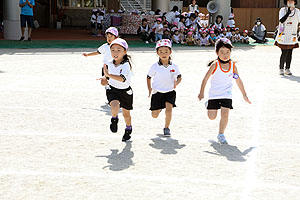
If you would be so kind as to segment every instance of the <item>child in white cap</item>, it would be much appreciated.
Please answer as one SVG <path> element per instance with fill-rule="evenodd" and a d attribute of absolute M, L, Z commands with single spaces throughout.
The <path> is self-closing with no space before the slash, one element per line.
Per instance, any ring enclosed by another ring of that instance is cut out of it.
<path fill-rule="evenodd" d="M 237 69 L 234 62 L 230 59 L 231 51 L 233 47 L 230 40 L 226 38 L 222 38 L 217 41 L 215 45 L 215 50 L 218 57 L 215 61 L 213 61 L 209 64 L 209 68 L 210 67 L 203 80 L 198 98 L 201 100 L 204 98 L 204 93 L 207 82 L 211 76 L 211 87 L 209 91 L 209 98 L 207 107 L 208 111 L 208 117 L 212 120 L 216 119 L 217 115 L 219 109 L 221 109 L 221 118 L 219 128 L 219 133 L 217 137 L 218 141 L 222 144 L 229 144 L 225 138 L 224 132 L 226 128 L 228 121 L 229 113 L 230 109 L 233 109 L 232 104 L 232 80 L 235 79 L 238 86 L 242 94 L 245 101 L 251 104 L 248 98 L 242 81 L 239 76 Z"/>
<path fill-rule="evenodd" d="M 92 56 L 98 55 L 100 54 L 104 54 L 103 61 L 103 67 L 106 65 L 107 65 L 110 60 L 112 60 L 111 52 L 110 49 L 110 45 L 119 35 L 118 31 L 115 27 L 111 27 L 107 29 L 105 33 L 106 37 L 107 43 L 104 44 L 98 48 L 96 52 L 88 53 L 83 53 L 83 56 L 87 57 Z M 101 84 L 103 85 L 107 85 L 107 80 L 103 77 L 98 80 L 101 80 Z M 104 75 L 103 72 L 103 68 L 102 69 L 102 76 Z"/>
<path fill-rule="evenodd" d="M 249 44 L 249 41 L 248 30 L 244 30 L 243 34 L 240 38 L 241 43 L 245 44 Z"/>
<path fill-rule="evenodd" d="M 108 82 L 109 86 L 106 91 L 107 99 L 111 107 L 111 112 L 112 116 L 111 120 L 110 129 L 114 133 L 118 131 L 118 113 L 120 108 L 122 108 L 123 115 L 126 125 L 125 132 L 121 140 L 125 142 L 131 138 L 132 128 L 130 110 L 134 109 L 133 108 L 133 92 L 130 86 L 131 66 L 128 55 L 127 56 L 128 45 L 126 41 L 120 38 L 116 38 L 110 45 L 111 54 L 113 59 L 108 62 L 107 67 L 104 67 L 104 75 L 108 78 Z"/>
<path fill-rule="evenodd" d="M 151 101 L 151 105 L 150 109 L 152 112 L 152 117 L 157 118 L 162 110 L 162 109 L 166 108 L 165 115 L 166 115 L 165 120 L 165 126 L 163 130 L 164 136 L 169 137 L 171 136 L 170 130 L 169 128 L 172 116 L 172 111 L 173 107 L 176 107 L 175 102 L 176 98 L 176 94 L 175 89 L 176 87 L 182 80 L 180 72 L 178 68 L 175 64 L 171 62 L 171 58 L 170 56 L 172 52 L 172 45 L 171 41 L 167 39 L 164 39 L 157 42 L 156 47 L 156 52 L 159 57 L 159 61 L 152 65 L 148 73 L 147 78 L 147 83 L 149 94 L 149 98 L 152 93 Z M 152 84 L 150 83 L 152 79 Z"/>

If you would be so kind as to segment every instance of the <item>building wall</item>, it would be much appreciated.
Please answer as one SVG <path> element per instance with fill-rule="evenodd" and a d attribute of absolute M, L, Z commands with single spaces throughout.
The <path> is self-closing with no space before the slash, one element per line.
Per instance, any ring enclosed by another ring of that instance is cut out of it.
<path fill-rule="evenodd" d="M 232 7 L 235 8 L 277 8 L 278 6 L 278 0 L 232 0 Z"/>

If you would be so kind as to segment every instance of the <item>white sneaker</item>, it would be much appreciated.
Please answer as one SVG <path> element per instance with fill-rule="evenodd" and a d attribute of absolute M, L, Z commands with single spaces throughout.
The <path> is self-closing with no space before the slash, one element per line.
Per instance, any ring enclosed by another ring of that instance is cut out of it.
<path fill-rule="evenodd" d="M 284 75 L 284 71 L 285 70 L 281 69 L 280 68 L 279 75 Z"/>
<path fill-rule="evenodd" d="M 226 139 L 224 134 L 219 134 L 217 138 L 220 143 L 223 144 L 228 144 L 228 143 Z"/>
<path fill-rule="evenodd" d="M 292 75 L 291 71 L 288 69 L 286 69 L 285 72 L 286 75 Z"/>
<path fill-rule="evenodd" d="M 144 42 L 147 44 L 149 44 L 149 41 Z"/>

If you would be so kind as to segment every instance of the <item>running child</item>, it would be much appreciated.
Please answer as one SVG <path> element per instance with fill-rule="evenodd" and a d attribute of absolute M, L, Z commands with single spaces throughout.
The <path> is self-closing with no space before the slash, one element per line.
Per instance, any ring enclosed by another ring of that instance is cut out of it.
<path fill-rule="evenodd" d="M 152 112 L 152 117 L 157 118 L 164 107 L 165 109 L 165 127 L 163 130 L 164 136 L 169 137 L 171 136 L 170 130 L 169 128 L 172 116 L 172 111 L 173 107 L 176 107 L 175 103 L 176 97 L 176 93 L 175 88 L 182 80 L 180 72 L 178 68 L 175 64 L 171 62 L 171 58 L 170 56 L 172 52 L 171 47 L 172 49 L 172 44 L 170 40 L 159 40 L 156 45 L 156 52 L 159 57 L 159 61 L 151 66 L 147 76 L 147 83 L 149 94 L 149 98 L 152 93 L 151 101 L 151 105 L 150 109 Z M 152 84 L 151 86 L 151 80 L 153 77 Z"/>
<path fill-rule="evenodd" d="M 110 45 L 111 54 L 113 58 L 109 63 L 108 61 L 107 67 L 104 67 L 104 74 L 108 79 L 108 85 L 106 92 L 107 99 L 111 107 L 111 111 L 112 117 L 111 119 L 110 130 L 115 133 L 118 131 L 118 113 L 121 106 L 123 115 L 126 125 L 125 132 L 122 139 L 123 143 L 131 138 L 132 128 L 130 110 L 134 109 L 133 108 L 133 92 L 130 86 L 131 69 L 131 65 L 127 54 L 128 46 L 127 42 L 120 38 L 116 38 Z"/>
<path fill-rule="evenodd" d="M 103 72 L 103 68 L 107 65 L 108 65 L 109 61 L 113 59 L 111 55 L 110 46 L 111 43 L 119 36 L 118 31 L 115 27 L 111 27 L 107 29 L 105 33 L 106 35 L 106 37 L 107 43 L 106 43 L 99 47 L 97 51 L 96 52 L 88 53 L 83 53 L 83 56 L 87 57 L 92 56 L 98 55 L 100 54 L 104 54 L 103 61 L 102 76 L 104 76 Z M 105 77 L 101 77 L 103 78 L 100 78 L 102 86 L 103 85 L 107 85 L 108 82 L 107 81 Z"/>
<path fill-rule="evenodd" d="M 243 83 L 238 74 L 237 68 L 235 67 L 235 63 L 230 59 L 231 51 L 233 47 L 230 40 L 224 38 L 217 40 L 215 47 L 216 53 L 218 57 L 217 60 L 213 61 L 209 64 L 210 67 L 204 78 L 202 82 L 200 93 L 198 97 L 200 101 L 204 98 L 204 94 L 206 83 L 211 76 L 211 87 L 209 91 L 209 98 L 207 107 L 208 111 L 208 119 L 212 120 L 216 119 L 217 115 L 219 109 L 221 109 L 221 118 L 219 126 L 219 133 L 217 137 L 218 141 L 222 144 L 228 144 L 224 134 L 228 121 L 229 113 L 230 109 L 233 109 L 232 104 L 232 80 L 235 79 L 238 86 L 242 94 L 245 101 L 251 104 L 247 96 Z"/>

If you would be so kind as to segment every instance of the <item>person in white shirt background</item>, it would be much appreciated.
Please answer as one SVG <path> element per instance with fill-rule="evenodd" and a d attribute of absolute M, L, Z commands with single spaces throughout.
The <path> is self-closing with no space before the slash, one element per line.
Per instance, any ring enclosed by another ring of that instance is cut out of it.
<path fill-rule="evenodd" d="M 161 18 L 157 18 L 155 28 L 155 41 L 161 40 L 162 39 L 163 31 L 162 19 Z"/>
<path fill-rule="evenodd" d="M 111 54 L 113 59 L 108 63 L 107 67 L 104 67 L 104 75 L 108 78 L 108 82 L 109 86 L 106 91 L 107 99 L 111 108 L 111 112 L 112 116 L 111 120 L 110 129 L 115 134 L 118 130 L 118 114 L 121 107 L 126 126 L 125 131 L 121 141 L 126 142 L 131 138 L 132 128 L 130 110 L 134 109 L 133 108 L 133 92 L 130 86 L 131 70 L 131 65 L 127 54 L 128 46 L 127 42 L 123 39 L 117 37 L 110 45 Z"/>
<path fill-rule="evenodd" d="M 110 49 L 110 45 L 114 40 L 118 38 L 119 34 L 117 29 L 115 27 L 111 27 L 107 29 L 105 33 L 107 43 L 104 44 L 99 47 L 96 52 L 88 53 L 83 53 L 83 56 L 87 57 L 91 56 L 95 56 L 101 54 L 103 54 L 103 67 L 101 67 L 102 71 L 102 76 L 104 76 L 103 72 L 103 68 L 107 65 L 108 65 L 109 61 L 112 60 L 111 52 Z M 96 80 L 101 80 L 101 84 L 105 86 L 105 85 L 109 84 L 108 83 L 105 77 L 103 77 L 99 79 Z"/>
<path fill-rule="evenodd" d="M 190 13 L 194 13 L 196 11 L 194 10 L 199 10 L 199 6 L 196 4 L 196 0 L 192 0 L 192 4 L 189 5 L 189 11 Z"/>
<path fill-rule="evenodd" d="M 150 109 L 152 112 L 152 117 L 157 118 L 162 110 L 162 109 L 166 109 L 165 112 L 165 126 L 163 130 L 164 136 L 168 137 L 172 136 L 171 135 L 169 127 L 171 122 L 172 116 L 172 111 L 173 107 L 176 107 L 175 103 L 176 99 L 176 93 L 175 88 L 182 80 L 180 72 L 177 65 L 171 62 L 172 44 L 170 40 L 165 39 L 157 42 L 156 47 L 156 52 L 159 57 L 159 61 L 152 65 L 148 73 L 147 78 L 147 85 L 149 93 L 149 98 L 151 95 L 151 105 Z M 150 83 L 152 79 L 152 84 Z"/>
<path fill-rule="evenodd" d="M 279 28 L 275 41 L 275 45 L 279 47 L 281 49 L 282 53 L 280 59 L 279 70 L 279 74 L 282 75 L 292 75 L 290 69 L 292 58 L 293 49 L 295 48 L 299 48 L 299 43 L 297 34 L 298 28 L 298 26 L 300 22 L 300 13 L 299 9 L 295 8 L 295 5 L 297 5 L 297 0 L 284 0 L 285 7 L 281 8 L 279 12 Z"/>
<path fill-rule="evenodd" d="M 230 59 L 231 51 L 233 47 L 231 41 L 226 38 L 222 38 L 217 41 L 215 45 L 215 49 L 218 59 L 209 63 L 209 69 L 204 78 L 202 82 L 200 92 L 198 96 L 200 102 L 204 97 L 205 88 L 208 80 L 211 76 L 211 87 L 209 91 L 209 98 L 208 103 L 206 107 L 208 111 L 208 119 L 212 120 L 216 119 L 219 109 L 221 109 L 221 119 L 219 125 L 219 133 L 217 137 L 218 141 L 222 144 L 228 144 L 224 134 L 226 128 L 228 123 L 229 117 L 229 113 L 230 109 L 233 109 L 232 104 L 232 80 L 235 79 L 238 86 L 242 94 L 244 99 L 247 103 L 251 104 L 248 98 L 242 81 L 239 76 L 237 69 L 234 62 Z"/>

